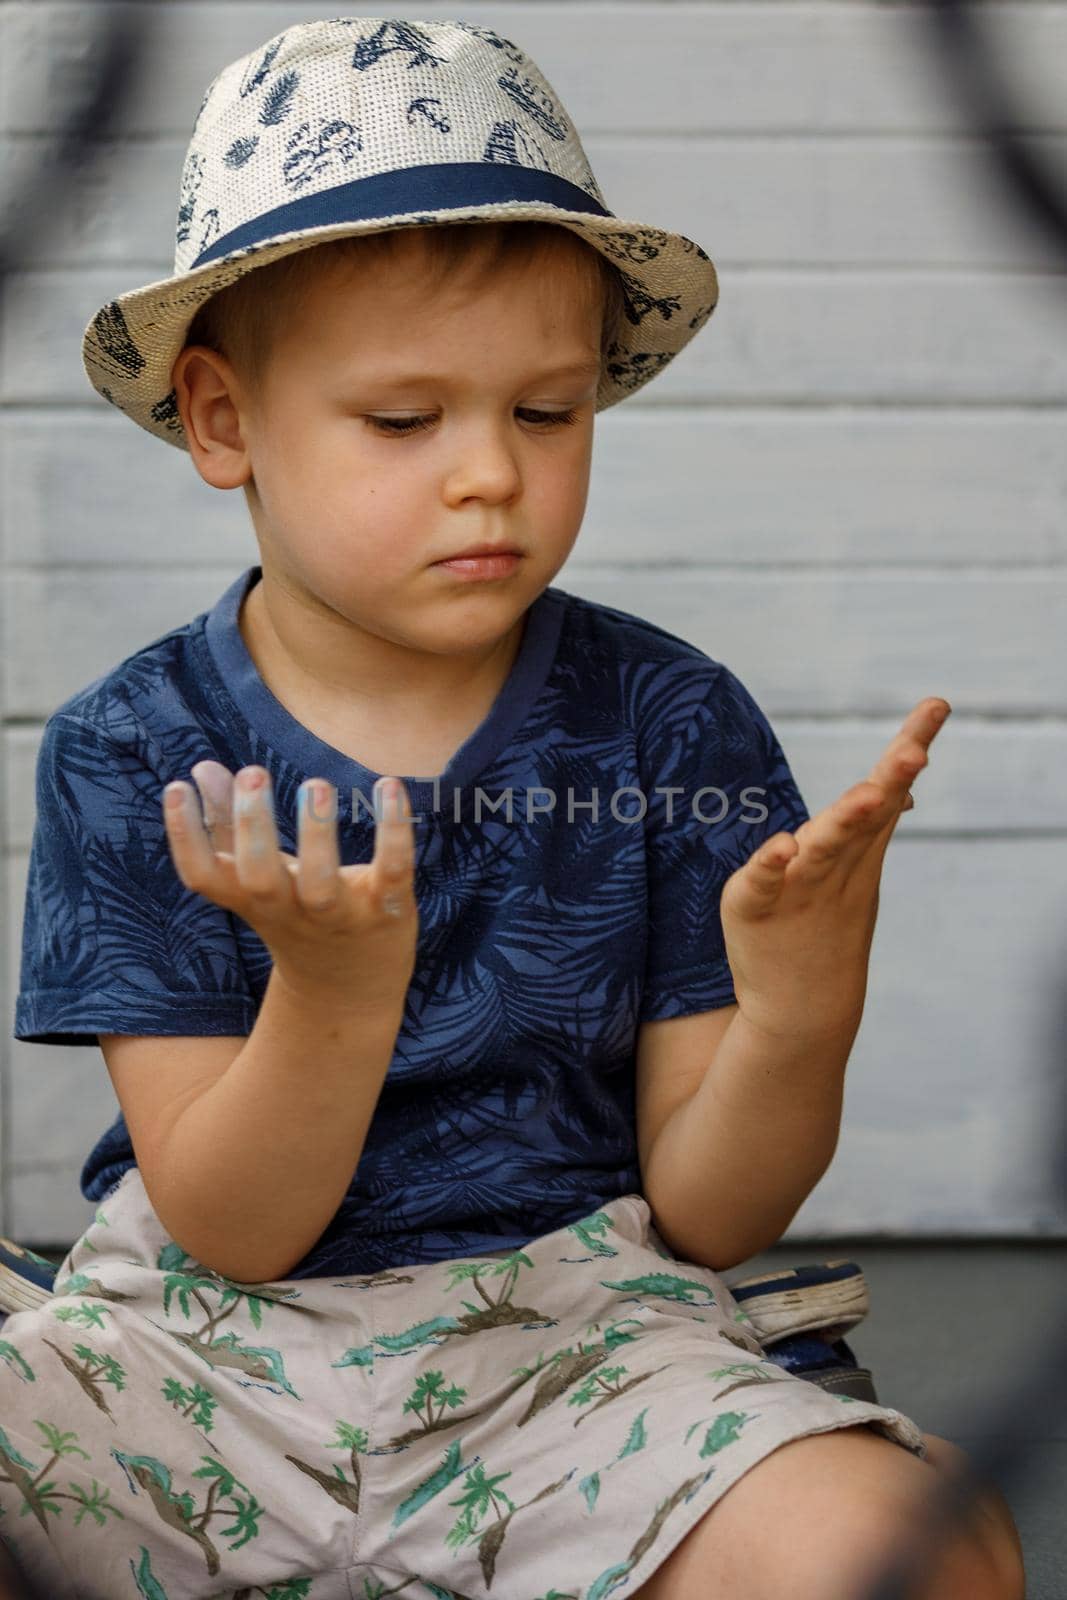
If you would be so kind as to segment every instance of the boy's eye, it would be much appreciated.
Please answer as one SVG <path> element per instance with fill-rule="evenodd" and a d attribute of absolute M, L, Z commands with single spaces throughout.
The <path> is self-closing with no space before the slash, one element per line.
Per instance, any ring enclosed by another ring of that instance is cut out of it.
<path fill-rule="evenodd" d="M 433 416 L 416 416 L 408 418 L 392 418 L 369 415 L 365 419 L 375 428 L 387 434 L 397 434 L 414 432 L 426 428 L 434 421 Z M 554 423 L 568 425 L 578 421 L 579 411 L 575 409 L 557 413 L 532 410 L 528 408 L 518 408 L 517 414 L 528 419 L 536 426 L 546 426 Z"/>

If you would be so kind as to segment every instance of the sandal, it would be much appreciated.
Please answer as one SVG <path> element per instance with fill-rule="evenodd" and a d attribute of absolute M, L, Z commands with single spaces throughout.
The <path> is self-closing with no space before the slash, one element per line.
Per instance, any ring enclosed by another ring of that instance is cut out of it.
<path fill-rule="evenodd" d="M 835 1260 L 780 1269 L 727 1284 L 731 1294 L 748 1317 L 753 1333 L 765 1349 L 767 1359 L 789 1372 L 833 1392 L 879 1404 L 870 1368 L 862 1367 L 842 1335 L 863 1320 L 870 1308 L 868 1287 L 860 1266 L 853 1261 Z"/>
<path fill-rule="evenodd" d="M 9 1314 L 29 1309 L 35 1309 L 51 1297 L 59 1267 L 26 1247 L 20 1246 L 8 1239 L 0 1237 L 0 1327 Z"/>

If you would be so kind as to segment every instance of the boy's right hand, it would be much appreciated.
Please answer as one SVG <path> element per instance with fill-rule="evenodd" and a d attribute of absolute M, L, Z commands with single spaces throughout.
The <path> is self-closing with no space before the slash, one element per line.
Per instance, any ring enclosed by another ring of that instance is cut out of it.
<path fill-rule="evenodd" d="M 167 784 L 163 804 L 165 830 L 176 870 L 184 885 L 244 919 L 256 931 L 270 952 L 277 974 L 290 989 L 351 1010 L 374 1013 L 401 1010 L 414 971 L 418 922 L 414 880 L 414 840 L 409 799 L 400 780 L 396 797 L 374 796 L 376 825 L 374 855 L 368 864 L 339 865 L 335 788 L 321 779 L 300 785 L 307 799 L 298 823 L 298 857 L 280 850 L 274 819 L 269 773 L 259 765 L 240 769 L 235 780 L 222 764 L 206 760 L 190 770 L 204 805 L 206 828 L 189 782 Z M 312 785 L 324 787 L 330 804 L 314 801 Z M 246 787 L 249 778 L 259 778 L 259 788 Z M 167 803 L 174 792 L 181 796 L 178 804 Z"/>

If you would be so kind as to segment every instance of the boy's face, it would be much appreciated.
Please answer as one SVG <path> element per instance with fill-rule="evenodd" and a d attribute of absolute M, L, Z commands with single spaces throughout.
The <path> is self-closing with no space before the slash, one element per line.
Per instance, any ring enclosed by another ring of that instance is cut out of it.
<path fill-rule="evenodd" d="M 431 296 L 422 281 L 420 243 L 411 239 L 393 268 L 362 277 L 331 266 L 275 336 L 267 372 L 256 395 L 237 394 L 237 441 L 265 571 L 296 592 L 308 592 L 356 627 L 416 651 L 453 653 L 484 648 L 509 631 L 563 565 L 577 537 L 587 500 L 600 350 L 600 308 L 576 296 L 565 264 L 516 269 L 471 285 L 465 271 Z M 523 555 L 510 577 L 470 581 L 435 563 L 482 542 L 514 544 Z M 408 433 L 389 431 L 389 425 L 418 416 L 429 421 Z M 585 361 L 586 372 L 562 370 Z M 574 422 L 554 420 L 571 411 Z"/>

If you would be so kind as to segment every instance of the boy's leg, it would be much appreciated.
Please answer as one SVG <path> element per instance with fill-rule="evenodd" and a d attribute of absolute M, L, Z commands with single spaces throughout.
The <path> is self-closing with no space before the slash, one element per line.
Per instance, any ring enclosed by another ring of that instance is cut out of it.
<path fill-rule="evenodd" d="M 1007 1570 L 1017 1569 L 1020 1576 L 1023 1571 L 1024 1554 L 1020 1534 L 1011 1509 L 1001 1490 L 995 1484 L 989 1483 L 976 1504 L 976 1509 L 985 1521 L 992 1548 L 1000 1554 Z M 952 1442 L 935 1435 L 923 1433 L 923 1437 L 928 1453 L 928 1462 L 940 1473 L 950 1475 L 969 1468 L 969 1462 L 965 1452 Z"/>
<path fill-rule="evenodd" d="M 789 1441 L 756 1464 L 723 1495 L 634 1596 L 634 1600 L 692 1600 L 712 1592 L 718 1600 L 775 1600 L 786 1592 L 795 1600 L 858 1600 L 904 1540 L 922 1530 L 922 1512 L 943 1467 L 922 1460 L 865 1424 Z M 943 1547 L 936 1547 L 923 1570 L 924 1587 L 908 1600 L 944 1600 L 945 1596 L 966 1595 L 969 1600 L 1023 1600 L 1025 1584 L 1017 1530 L 1007 1526 L 993 1496 L 984 1512 Z"/>
<path fill-rule="evenodd" d="M 31 1589 L 27 1581 L 17 1569 L 0 1536 L 0 1600 L 43 1600 L 38 1591 Z"/>
<path fill-rule="evenodd" d="M 237 1287 L 194 1261 L 166 1234 L 148 1201 L 139 1172 L 132 1169 L 60 1266 L 54 1293 L 41 1307 L 11 1315 L 0 1333 L 0 1537 L 28 1594 L 4 1595 L 0 1576 L 0 1600 L 130 1600 L 158 1590 L 172 1600 L 216 1600 L 234 1590 L 276 1587 L 300 1579 L 311 1600 L 336 1600 L 351 1593 L 347 1579 L 359 1528 L 358 1484 L 349 1465 L 340 1493 L 336 1452 L 352 1462 L 351 1440 L 372 1408 L 368 1370 L 338 1362 L 350 1343 L 365 1344 L 367 1328 L 358 1302 L 336 1301 L 328 1279 Z M 329 1437 L 334 1418 L 342 1418 L 344 1438 Z"/>

